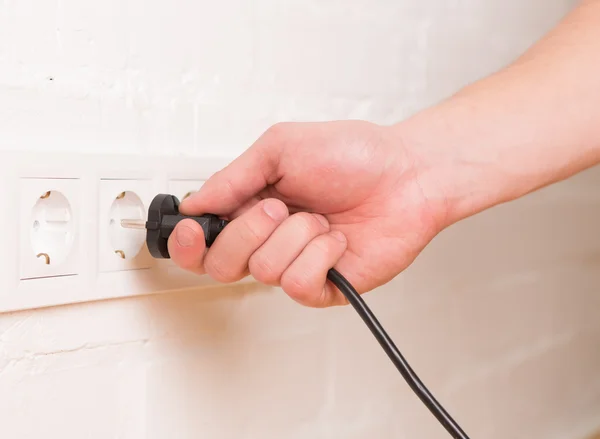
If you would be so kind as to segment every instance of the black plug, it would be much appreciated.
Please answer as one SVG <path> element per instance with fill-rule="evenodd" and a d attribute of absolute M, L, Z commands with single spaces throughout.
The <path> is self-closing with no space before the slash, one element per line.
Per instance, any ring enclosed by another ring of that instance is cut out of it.
<path fill-rule="evenodd" d="M 170 255 L 168 249 L 168 240 L 176 225 L 184 219 L 191 219 L 197 222 L 202 228 L 204 233 L 206 246 L 209 247 L 213 244 L 217 236 L 224 228 L 228 224 L 228 220 L 220 219 L 217 215 L 211 214 L 207 214 L 199 216 L 186 216 L 179 213 L 179 201 L 176 196 L 165 194 L 159 194 L 154 198 L 149 207 L 148 212 L 148 218 L 146 222 L 142 221 L 125 219 L 120 222 L 123 228 L 142 228 L 147 230 L 146 242 L 151 255 L 155 258 L 162 259 L 169 259 Z"/>

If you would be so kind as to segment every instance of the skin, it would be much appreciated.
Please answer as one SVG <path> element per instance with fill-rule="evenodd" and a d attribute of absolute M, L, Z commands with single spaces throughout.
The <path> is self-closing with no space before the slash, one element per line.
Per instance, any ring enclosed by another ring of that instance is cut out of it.
<path fill-rule="evenodd" d="M 390 127 L 362 121 L 338 121 L 319 123 L 281 123 L 270 128 L 247 151 L 205 183 L 201 190 L 180 204 L 183 214 L 214 213 L 233 220 L 207 251 L 201 228 L 192 221 L 182 221 L 170 238 L 169 249 L 173 259 L 180 267 L 229 284 L 250 274 L 263 283 L 280 287 L 293 299 L 306 306 L 323 307 L 346 304 L 344 297 L 325 278 L 331 266 L 343 273 L 361 294 L 388 282 L 408 267 L 434 236 L 456 222 L 501 203 L 514 200 L 540 188 L 565 179 L 600 162 L 600 0 L 583 1 L 555 29 L 508 67 L 467 87 L 442 102 Z"/>

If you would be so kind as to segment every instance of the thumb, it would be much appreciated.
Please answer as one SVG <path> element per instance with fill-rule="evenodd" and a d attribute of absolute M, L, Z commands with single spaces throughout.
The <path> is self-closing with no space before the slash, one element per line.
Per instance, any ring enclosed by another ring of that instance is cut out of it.
<path fill-rule="evenodd" d="M 278 171 L 281 152 L 286 144 L 290 142 L 290 135 L 294 130 L 290 129 L 288 124 L 277 124 L 266 131 L 250 148 L 224 168 L 207 180 L 200 190 L 182 201 L 179 209 L 183 214 L 192 215 L 210 212 L 219 215 L 228 215 L 240 208 L 269 185 L 275 184 L 280 178 Z"/>

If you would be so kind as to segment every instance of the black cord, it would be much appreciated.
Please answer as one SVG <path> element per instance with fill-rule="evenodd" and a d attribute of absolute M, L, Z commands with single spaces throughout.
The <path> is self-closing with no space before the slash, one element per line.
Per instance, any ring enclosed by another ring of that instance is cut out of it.
<path fill-rule="evenodd" d="M 421 400 L 430 411 L 444 427 L 451 436 L 456 439 L 469 439 L 466 434 L 439 403 L 424 385 L 395 345 L 372 312 L 355 289 L 346 278 L 335 269 L 331 269 L 328 273 L 327 277 L 343 294 L 369 328 L 377 340 L 413 391 Z"/>

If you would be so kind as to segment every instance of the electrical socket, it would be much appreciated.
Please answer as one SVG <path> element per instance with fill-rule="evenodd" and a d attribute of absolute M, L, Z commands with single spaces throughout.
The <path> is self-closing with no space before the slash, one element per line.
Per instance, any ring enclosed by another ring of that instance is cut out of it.
<path fill-rule="evenodd" d="M 198 189 L 213 174 L 229 164 L 226 158 L 192 158 L 36 153 L 29 153 L 0 151 L 0 183 L 5 189 L 0 195 L 5 214 L 0 217 L 0 226 L 6 233 L 5 251 L 0 253 L 0 312 L 11 311 L 187 289 L 215 288 L 223 286 L 207 276 L 198 276 L 179 269 L 169 260 L 153 260 L 147 251 L 144 232 L 120 228 L 118 222 L 124 217 L 145 217 L 152 198 L 159 193 L 171 193 L 181 200 L 187 193 Z M 250 275 L 238 284 L 255 282 Z"/>
<path fill-rule="evenodd" d="M 20 243 L 18 251 L 20 262 L 20 280 L 58 276 L 66 276 L 75 275 L 79 272 L 80 255 L 78 245 L 78 224 L 80 208 L 80 181 L 76 179 L 21 178 L 19 187 L 20 201 L 20 226 L 19 239 Z"/>
<path fill-rule="evenodd" d="M 152 268 L 154 261 L 149 252 L 145 243 L 145 232 L 140 230 L 123 229 L 120 224 L 121 219 L 133 219 L 146 220 L 148 205 L 156 193 L 151 179 L 141 179 L 137 180 L 125 179 L 102 179 L 100 183 L 99 210 L 100 214 L 98 227 L 99 241 L 99 270 L 103 272 Z"/>

